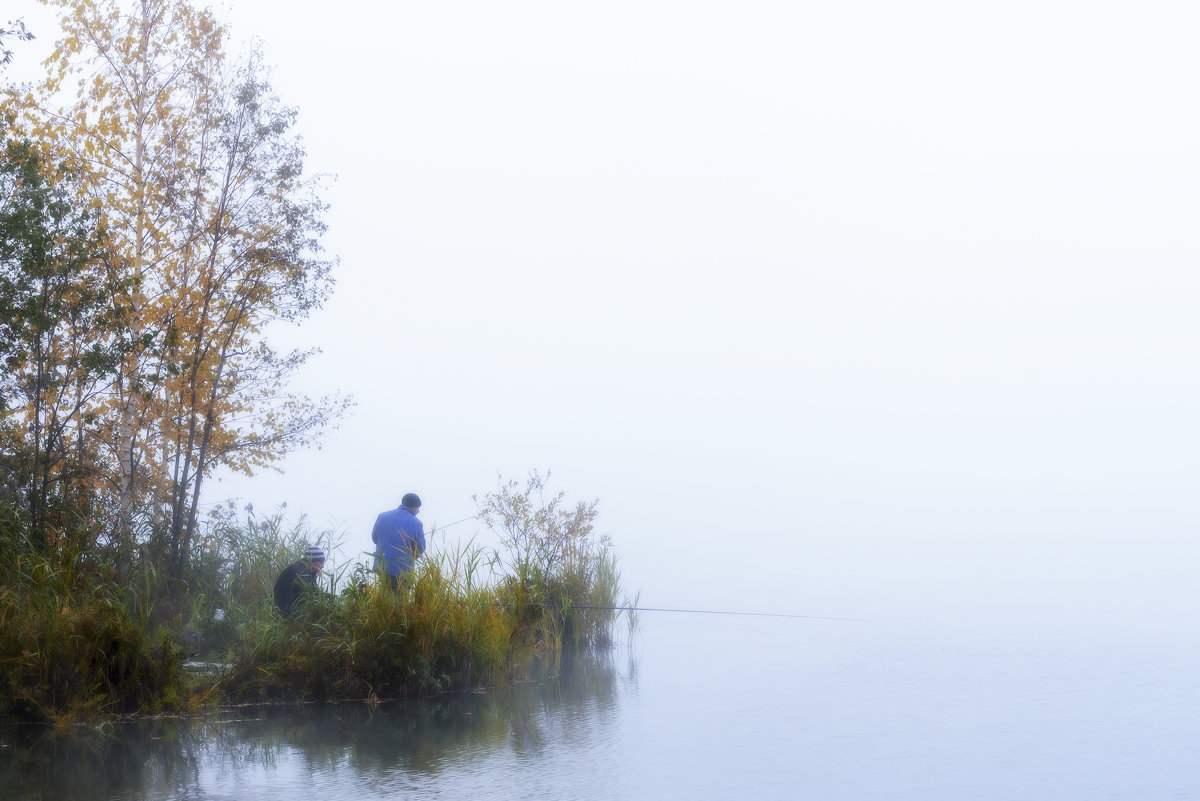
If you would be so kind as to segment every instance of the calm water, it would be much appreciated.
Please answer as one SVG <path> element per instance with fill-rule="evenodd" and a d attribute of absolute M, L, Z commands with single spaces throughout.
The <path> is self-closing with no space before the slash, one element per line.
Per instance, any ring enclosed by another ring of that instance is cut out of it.
<path fill-rule="evenodd" d="M 1103 628 L 1049 627 L 1039 633 L 914 625 L 657 614 L 644 616 L 640 634 L 601 659 L 580 661 L 568 676 L 505 690 L 368 709 L 355 704 L 243 709 L 200 723 L 157 721 L 121 724 L 110 733 L 54 738 L 41 729 L 0 729 L 0 781 L 5 799 L 288 799 L 315 794 L 328 798 L 726 799 L 744 797 L 802 799 L 1200 799 L 1200 687 L 1196 642 L 1162 631 L 1117 637 Z"/>

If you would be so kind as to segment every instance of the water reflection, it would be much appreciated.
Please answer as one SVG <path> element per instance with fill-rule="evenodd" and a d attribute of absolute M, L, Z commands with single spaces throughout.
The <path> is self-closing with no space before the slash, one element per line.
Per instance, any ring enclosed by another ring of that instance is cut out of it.
<path fill-rule="evenodd" d="M 615 728 L 620 695 L 637 681 L 631 663 L 618 670 L 613 652 L 583 656 L 563 665 L 559 674 L 483 693 L 466 693 L 369 707 L 361 703 L 239 708 L 196 721 L 169 719 L 124 722 L 96 730 L 59 734 L 37 727 L 0 728 L 0 783 L 7 799 L 199 799 L 243 797 L 274 798 L 312 790 L 314 781 L 326 791 L 351 791 L 368 796 L 429 787 L 462 786 L 499 764 L 545 759 L 551 752 L 574 749 L 580 741 L 606 737 L 605 730 Z"/>

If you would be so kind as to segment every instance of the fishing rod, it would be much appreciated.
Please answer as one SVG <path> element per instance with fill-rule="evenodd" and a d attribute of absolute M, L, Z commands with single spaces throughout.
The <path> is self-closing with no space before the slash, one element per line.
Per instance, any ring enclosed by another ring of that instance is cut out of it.
<path fill-rule="evenodd" d="M 440 531 L 458 524 L 472 520 L 478 519 L 479 515 L 475 515 L 444 525 L 433 525 L 433 531 Z"/>

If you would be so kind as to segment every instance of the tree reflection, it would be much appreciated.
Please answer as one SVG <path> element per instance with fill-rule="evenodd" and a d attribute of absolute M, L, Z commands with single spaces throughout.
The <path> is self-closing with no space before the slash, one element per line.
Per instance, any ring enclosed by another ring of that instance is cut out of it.
<path fill-rule="evenodd" d="M 131 721 L 63 734 L 32 726 L 0 730 L 0 783 L 8 799 L 67 797 L 78 799 L 208 798 L 215 783 L 228 784 L 263 798 L 279 794 L 302 774 L 321 775 L 344 786 L 394 788 L 397 782 L 422 787 L 438 781 L 449 771 L 459 773 L 475 762 L 537 758 L 550 749 L 592 737 L 615 722 L 620 693 L 635 681 L 633 661 L 623 676 L 616 668 L 612 652 L 583 654 L 558 664 L 556 673 L 486 692 L 457 694 L 371 706 L 355 703 L 243 707 L 198 720 L 160 719 Z"/>

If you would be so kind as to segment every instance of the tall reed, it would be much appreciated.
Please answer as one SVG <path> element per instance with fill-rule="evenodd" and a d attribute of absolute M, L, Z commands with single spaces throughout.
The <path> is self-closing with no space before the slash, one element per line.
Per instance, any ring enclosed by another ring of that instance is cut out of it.
<path fill-rule="evenodd" d="M 480 518 L 500 532 L 500 547 L 486 548 L 470 543 L 430 549 L 396 591 L 365 566 L 353 564 L 329 571 L 295 618 L 284 618 L 271 602 L 274 579 L 312 543 L 334 552 L 340 535 L 313 531 L 304 520 L 288 526 L 282 515 L 239 517 L 232 507 L 223 508 L 202 534 L 187 569 L 165 582 L 145 557 L 119 574 L 100 552 L 37 552 L 8 537 L 0 537 L 0 677 L 7 691 L 0 695 L 0 715 L 62 722 L 104 714 L 195 710 L 216 699 L 232 702 L 284 699 L 387 699 L 492 685 L 531 674 L 537 665 L 556 671 L 562 655 L 611 643 L 620 586 L 619 570 L 608 539 L 594 533 L 595 502 L 566 507 L 561 494 L 544 497 L 545 478 L 535 474 L 523 489 L 510 481 L 480 502 Z M 227 666 L 197 674 L 184 669 L 187 657 Z"/>
<path fill-rule="evenodd" d="M 146 625 L 156 578 L 149 570 L 141 575 L 142 582 L 112 583 L 78 552 L 50 558 L 33 552 L 9 554 L 0 589 L 0 670 L 6 691 L 0 695 L 0 713 L 21 719 L 49 721 L 64 725 L 84 717 L 141 711 L 179 711 L 189 703 L 180 668 L 182 652 L 167 630 Z"/>
<path fill-rule="evenodd" d="M 419 564 L 398 592 L 361 565 L 335 583 L 336 594 L 316 595 L 303 608 L 299 620 L 284 620 L 272 611 L 260 610 L 235 647 L 233 667 L 224 683 L 229 700 L 293 698 L 345 698 L 378 699 L 415 696 L 452 688 L 465 688 L 489 684 L 501 679 L 509 668 L 511 621 L 487 587 L 473 583 L 480 557 L 478 551 L 462 550 L 439 553 Z"/>

